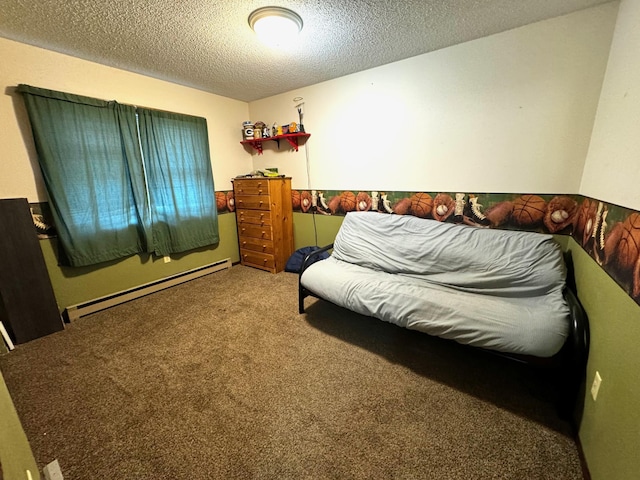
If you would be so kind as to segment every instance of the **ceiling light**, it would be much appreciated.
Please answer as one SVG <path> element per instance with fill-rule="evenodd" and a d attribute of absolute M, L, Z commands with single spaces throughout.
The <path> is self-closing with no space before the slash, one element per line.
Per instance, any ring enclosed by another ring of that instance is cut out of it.
<path fill-rule="evenodd" d="M 273 47 L 283 47 L 294 42 L 297 36 L 302 29 L 303 25 L 302 18 L 296 13 L 288 9 L 280 7 L 270 6 L 257 9 L 250 14 L 248 20 L 250 26 L 256 33 L 261 41 L 266 44 Z"/>

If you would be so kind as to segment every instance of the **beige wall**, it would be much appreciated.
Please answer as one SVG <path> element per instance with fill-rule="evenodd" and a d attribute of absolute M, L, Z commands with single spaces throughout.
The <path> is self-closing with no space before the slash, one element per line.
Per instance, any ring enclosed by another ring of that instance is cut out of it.
<path fill-rule="evenodd" d="M 293 98 L 304 97 L 305 128 L 312 135 L 306 145 L 310 161 L 311 188 L 320 189 L 501 192 L 577 193 L 587 150 L 615 21 L 617 2 L 545 21 L 265 99 L 249 103 L 251 120 L 282 124 L 298 120 Z M 263 156 L 254 156 L 255 168 L 274 166 L 293 177 L 293 188 L 308 188 L 304 149 L 292 154 L 283 147 L 281 152 L 266 150 Z"/>
<path fill-rule="evenodd" d="M 0 130 L 2 134 L 2 155 L 0 163 L 0 198 L 25 197 L 31 202 L 46 201 L 47 197 L 41 177 L 29 124 L 22 100 L 14 88 L 21 83 L 99 98 L 200 116 L 207 118 L 213 172 L 216 190 L 231 190 L 231 177 L 252 170 L 252 160 L 239 143 L 241 136 L 240 124 L 248 117 L 248 105 L 244 102 L 230 99 L 83 60 L 0 38 L 0 82 L 4 95 L 0 95 Z M 223 215 L 220 219 L 220 245 L 173 257 L 173 262 L 165 264 L 154 257 L 136 256 L 83 269 L 60 268 L 57 264 L 55 242 L 41 241 L 55 294 L 60 308 L 122 290 L 226 258 L 238 261 L 237 240 L 233 215 Z"/>
<path fill-rule="evenodd" d="M 640 308 L 588 257 L 577 264 L 582 301 L 589 314 L 592 331 L 592 342 L 586 383 L 589 388 L 596 371 L 600 373 L 602 382 L 596 403 L 587 395 L 583 420 L 580 429 L 580 436 L 588 465 L 594 480 L 639 478 L 640 466 L 637 453 L 640 445 Z M 623 0 L 620 5 L 611 51 L 581 185 L 579 193 L 640 211 L 640 137 L 638 130 L 640 123 L 640 0 Z"/>
<path fill-rule="evenodd" d="M 2 132 L 2 160 L 0 164 L 0 198 L 26 197 L 30 202 L 47 201 L 22 100 L 13 90 L 20 83 L 125 103 L 205 117 L 208 124 L 213 171 L 216 190 L 231 190 L 230 178 L 240 173 L 245 173 L 251 169 L 251 158 L 238 143 L 241 138 L 240 125 L 248 116 L 248 108 L 246 103 L 86 61 L 65 55 L 0 38 L 0 84 L 3 93 L 0 97 L 0 128 Z"/>
<path fill-rule="evenodd" d="M 217 190 L 231 190 L 230 178 L 251 169 L 251 158 L 238 143 L 241 137 L 239 125 L 248 117 L 248 107 L 245 103 L 120 70 L 0 38 L 0 84 L 3 93 L 0 97 L 0 128 L 2 143 L 0 158 L 0 198 L 24 197 L 33 202 L 47 200 L 23 103 L 14 90 L 21 83 L 93 97 L 205 117 L 208 125 L 213 173 Z M 231 214 L 220 217 L 220 245 L 177 256 L 168 264 L 148 256 L 139 256 L 84 269 L 58 268 L 52 241 L 41 241 L 57 300 L 60 308 L 193 268 L 225 258 L 238 259 L 235 219 Z M 5 479 L 26 478 L 26 470 L 30 469 L 34 479 L 40 478 L 35 462 L 3 381 L 0 375 L 0 457 Z"/>
<path fill-rule="evenodd" d="M 307 144 L 310 163 L 311 187 L 321 189 L 369 189 L 563 193 L 577 193 L 640 210 L 640 136 L 637 132 L 640 118 L 640 0 L 624 0 L 525 27 L 259 101 L 250 103 L 251 120 L 285 123 L 296 119 L 293 97 L 305 97 L 305 128 L 312 134 Z M 636 452 L 640 449 L 640 308 L 573 240 L 568 242 L 574 256 L 578 291 L 591 323 L 592 339 L 585 397 L 579 435 L 593 480 L 624 480 L 637 477 L 640 465 Z M 304 148 L 298 153 L 268 151 L 253 160 L 256 167 L 275 166 L 293 176 L 294 188 L 308 188 Z M 296 217 L 297 236 L 307 240 L 298 246 L 314 242 L 313 224 Z M 319 219 L 319 244 L 329 243 L 338 226 Z M 598 399 L 595 403 L 588 392 L 596 370 L 603 378 Z"/>
<path fill-rule="evenodd" d="M 623 0 L 620 5 L 620 10 L 613 40 L 605 79 L 602 90 L 592 137 L 580 190 L 582 194 L 634 209 L 640 211 L 640 135 L 639 131 L 640 121 L 640 2 L 636 0 Z"/>
<path fill-rule="evenodd" d="M 246 104 L 5 40 L 0 38 L 0 79 L 5 95 L 0 96 L 0 125 L 4 147 L 0 164 L 0 197 L 26 196 L 31 202 L 45 199 L 23 110 L 11 89 L 21 83 L 203 116 L 208 119 L 216 189 L 229 189 L 231 176 L 269 165 L 293 177 L 294 188 L 307 188 L 306 155 L 310 161 L 311 184 L 314 188 L 497 192 L 579 193 L 640 210 L 638 193 L 637 128 L 640 111 L 640 58 L 640 0 L 623 0 L 616 24 L 617 2 L 607 4 L 259 101 Z M 596 369 L 604 376 L 598 403 L 586 398 L 580 435 L 594 480 L 631 478 L 640 468 L 635 453 L 640 446 L 637 406 L 640 402 L 638 306 L 574 243 L 578 286 L 593 328 L 588 384 Z M 264 155 L 251 157 L 238 145 L 240 123 L 245 120 L 285 123 L 297 120 L 293 97 L 304 96 L 305 125 L 312 136 L 301 152 L 275 151 L 267 147 Z M 310 216 L 296 215 L 296 236 L 311 235 Z M 82 282 L 81 278 L 70 279 L 63 270 L 55 273 L 63 287 Z M 320 232 L 319 244 L 327 243 L 335 229 L 332 223 L 325 234 Z M 131 262 L 122 262 L 122 274 L 111 271 L 118 279 L 131 269 Z M 88 278 L 109 277 L 93 271 Z M 235 244 L 235 232 L 226 243 Z M 599 95 L 607 64 L 606 79 Z M 233 231 L 231 218 L 227 229 Z"/>

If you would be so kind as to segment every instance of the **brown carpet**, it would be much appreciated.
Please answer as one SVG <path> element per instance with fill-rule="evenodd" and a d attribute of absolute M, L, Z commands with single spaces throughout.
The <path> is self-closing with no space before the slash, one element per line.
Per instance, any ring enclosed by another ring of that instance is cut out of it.
<path fill-rule="evenodd" d="M 297 314 L 297 275 L 286 273 L 274 275 L 237 265 L 229 271 L 220 272 L 78 320 L 61 332 L 19 346 L 14 352 L 0 356 L 0 365 L 40 467 L 58 458 L 66 480 L 111 479 L 582 479 L 579 457 L 568 424 L 558 419 L 548 390 L 538 374 L 518 364 L 376 320 L 359 316 L 324 302 L 308 299 L 308 314 Z"/>

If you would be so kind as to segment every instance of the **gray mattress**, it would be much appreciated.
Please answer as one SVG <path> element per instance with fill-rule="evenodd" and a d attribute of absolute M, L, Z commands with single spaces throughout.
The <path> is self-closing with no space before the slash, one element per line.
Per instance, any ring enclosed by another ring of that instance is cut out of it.
<path fill-rule="evenodd" d="M 317 295 L 345 308 L 408 328 L 471 345 L 501 352 L 549 357 L 558 352 L 565 341 L 569 328 L 569 309 L 562 295 L 566 273 L 561 251 L 550 235 L 478 228 L 469 226 L 448 224 L 413 217 L 366 212 L 348 213 L 334 242 L 334 250 L 330 258 L 312 264 L 301 276 L 302 285 Z"/>

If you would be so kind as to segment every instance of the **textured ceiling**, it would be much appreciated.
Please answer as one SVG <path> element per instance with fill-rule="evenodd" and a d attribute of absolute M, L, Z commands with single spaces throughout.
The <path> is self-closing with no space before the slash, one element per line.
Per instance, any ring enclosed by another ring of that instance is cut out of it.
<path fill-rule="evenodd" d="M 261 1 L 257 0 L 38 0 L 0 0 L 0 36 L 122 69 L 173 82 L 239 100 L 252 101 L 517 27 L 609 1 L 605 0 L 322 0 Z M 295 11 L 303 18 L 304 27 L 297 43 L 282 50 L 273 50 L 260 44 L 248 25 L 247 18 L 254 9 L 267 5 L 285 6 Z"/>

